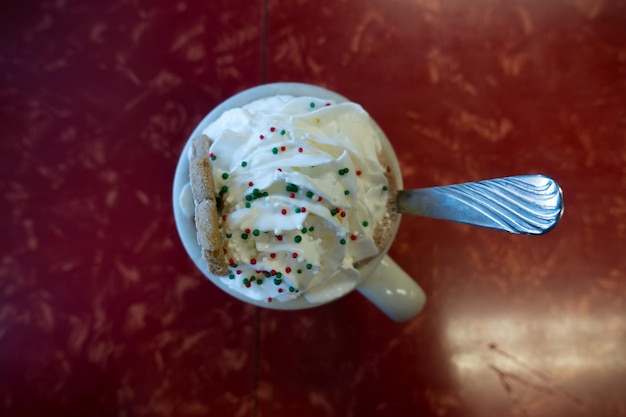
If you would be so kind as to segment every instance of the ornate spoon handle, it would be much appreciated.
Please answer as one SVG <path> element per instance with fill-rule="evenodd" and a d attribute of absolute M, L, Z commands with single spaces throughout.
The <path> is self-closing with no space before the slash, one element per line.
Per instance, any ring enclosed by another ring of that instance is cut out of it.
<path fill-rule="evenodd" d="M 520 234 L 543 234 L 555 227 L 563 214 L 563 192 L 555 181 L 543 175 L 521 175 L 452 185 L 410 190 L 402 190 L 398 192 L 397 206 L 400 213 L 410 214 L 458 222 Z"/>

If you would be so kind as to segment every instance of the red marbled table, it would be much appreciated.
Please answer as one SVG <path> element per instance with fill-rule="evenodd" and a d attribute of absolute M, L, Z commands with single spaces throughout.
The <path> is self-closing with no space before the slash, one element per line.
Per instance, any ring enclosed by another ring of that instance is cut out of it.
<path fill-rule="evenodd" d="M 1 3 L 0 21 L 0 416 L 408 416 L 626 416 L 626 3 L 608 0 L 516 1 L 371 0 L 315 1 L 106 1 L 45 0 Z M 173 173 L 181 147 L 197 122 L 218 102 L 243 89 L 269 81 L 300 81 L 326 86 L 364 105 L 387 133 L 399 153 L 407 187 L 420 187 L 540 171 L 557 179 L 565 192 L 566 214 L 558 228 L 543 237 L 522 237 L 438 221 L 405 217 L 392 255 L 424 288 L 430 300 L 421 315 L 406 323 L 392 323 L 357 293 L 314 311 L 284 313 L 248 307 L 218 290 L 197 271 L 184 252 L 173 223 L 170 196 Z"/>

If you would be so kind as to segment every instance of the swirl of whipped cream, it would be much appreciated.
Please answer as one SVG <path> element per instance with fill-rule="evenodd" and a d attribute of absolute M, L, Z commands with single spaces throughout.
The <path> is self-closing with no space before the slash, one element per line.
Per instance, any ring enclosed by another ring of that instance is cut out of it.
<path fill-rule="evenodd" d="M 381 148 L 378 136 L 371 124 L 369 115 L 356 103 L 335 103 L 311 97 L 296 97 L 281 95 L 261 99 L 239 108 L 228 110 L 202 132 L 213 141 L 210 152 L 214 170 L 214 181 L 221 200 L 221 229 L 231 273 L 221 279 L 230 288 L 256 300 L 285 301 L 301 295 L 307 296 L 316 287 L 328 282 L 343 288 L 355 286 L 359 279 L 359 272 L 355 264 L 379 253 L 374 237 L 375 226 L 385 215 L 388 198 L 388 180 L 379 161 Z"/>

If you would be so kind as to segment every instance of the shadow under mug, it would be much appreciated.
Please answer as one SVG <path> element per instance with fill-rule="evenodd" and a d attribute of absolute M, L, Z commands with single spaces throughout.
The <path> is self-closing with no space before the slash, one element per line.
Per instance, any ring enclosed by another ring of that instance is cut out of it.
<path fill-rule="evenodd" d="M 186 216 L 181 207 L 181 196 L 184 188 L 189 182 L 189 161 L 188 156 L 191 139 L 201 134 L 207 126 L 219 118 L 224 111 L 242 106 L 259 99 L 277 95 L 306 96 L 315 97 L 340 103 L 350 100 L 334 92 L 317 86 L 300 83 L 272 83 L 254 87 L 236 94 L 215 107 L 198 125 L 192 133 L 181 154 L 175 173 L 173 188 L 173 205 L 175 221 L 179 235 L 188 254 L 200 271 L 217 286 L 229 294 L 242 301 L 265 308 L 284 310 L 298 310 L 319 306 L 335 300 L 356 289 L 382 311 L 395 321 L 405 321 L 411 319 L 422 309 L 426 299 L 425 294 L 418 284 L 386 254 L 397 232 L 400 220 L 399 214 L 388 246 L 378 255 L 359 268 L 360 278 L 356 285 L 326 285 L 322 293 L 316 296 L 316 302 L 312 303 L 301 296 L 289 301 L 270 303 L 249 298 L 242 294 L 232 290 L 217 277 L 210 274 L 201 254 L 201 249 L 196 240 L 196 231 L 193 216 Z M 388 157 L 395 175 L 398 191 L 403 187 L 402 178 L 397 157 L 387 137 L 377 124 L 370 118 L 374 130 L 378 133 L 383 151 Z"/>

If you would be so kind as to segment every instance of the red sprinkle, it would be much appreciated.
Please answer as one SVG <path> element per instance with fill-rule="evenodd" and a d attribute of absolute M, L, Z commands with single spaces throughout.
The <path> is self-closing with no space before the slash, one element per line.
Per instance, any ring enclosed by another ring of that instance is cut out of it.
<path fill-rule="evenodd" d="M 305 213 L 306 211 L 306 207 L 301 207 L 301 213 Z"/>
<path fill-rule="evenodd" d="M 303 152 L 303 148 L 301 147 L 299 147 L 298 150 L 298 152 L 302 153 Z"/>
<path fill-rule="evenodd" d="M 293 254 L 292 252 L 292 258 L 296 259 L 298 256 L 298 254 L 294 252 Z"/>
<path fill-rule="evenodd" d="M 246 228 L 245 231 L 246 234 L 248 234 L 252 231 L 248 228 Z"/>
<path fill-rule="evenodd" d="M 288 196 L 293 199 L 294 197 L 295 199 L 295 194 L 293 193 L 292 193 Z"/>
<path fill-rule="evenodd" d="M 322 200 L 322 198 L 320 195 L 317 200 L 319 202 L 323 201 Z"/>
<path fill-rule="evenodd" d="M 350 239 L 354 241 L 355 239 L 356 241 L 357 237 L 356 235 L 352 235 L 351 234 Z"/>
<path fill-rule="evenodd" d="M 236 270 L 236 274 L 240 275 L 242 272 L 241 270 Z"/>
<path fill-rule="evenodd" d="M 273 132 L 275 132 L 276 128 L 275 130 L 275 127 L 270 127 L 270 131 Z"/>
<path fill-rule="evenodd" d="M 275 270 L 271 270 L 270 272 L 271 276 L 275 276 L 277 273 L 277 271 Z"/>
<path fill-rule="evenodd" d="M 223 215 L 222 218 L 223 221 L 226 221 L 227 215 Z"/>
<path fill-rule="evenodd" d="M 286 209 L 282 209 L 281 212 L 281 214 L 286 215 L 287 214 L 287 210 Z"/>
<path fill-rule="evenodd" d="M 246 287 L 249 288 L 251 287 L 251 283 L 249 283 L 245 284 Z"/>
<path fill-rule="evenodd" d="M 340 214 L 341 217 L 345 217 L 346 216 L 346 212 L 344 211 L 343 210 Z"/>
<path fill-rule="evenodd" d="M 282 293 L 283 291 L 282 287 L 281 289 L 280 287 L 278 290 L 279 293 Z"/>
<path fill-rule="evenodd" d="M 267 300 L 269 304 L 270 303 L 271 303 L 273 299 L 270 297 L 269 296 Z"/>
<path fill-rule="evenodd" d="M 287 267 L 285 270 L 286 273 L 290 273 L 292 271 L 291 267 Z"/>
<path fill-rule="evenodd" d="M 227 252 L 227 248 L 223 248 L 223 253 L 226 254 Z"/>
<path fill-rule="evenodd" d="M 235 263 L 234 259 L 230 258 L 229 261 L 229 263 L 231 266 L 235 264 Z"/>
<path fill-rule="evenodd" d="M 248 184 L 251 188 L 254 184 L 251 180 Z"/>
<path fill-rule="evenodd" d="M 356 173 L 357 176 L 359 176 L 363 173 L 359 170 L 357 170 Z"/>
<path fill-rule="evenodd" d="M 281 146 L 280 150 L 281 148 L 281 151 L 285 152 L 283 151 L 286 151 L 286 147 L 285 146 Z"/>
<path fill-rule="evenodd" d="M 282 172 L 282 169 L 281 168 L 277 168 L 278 171 L 281 172 Z"/>
<path fill-rule="evenodd" d="M 328 106 L 332 105 L 328 102 L 324 104 L 326 105 L 324 106 Z"/>
<path fill-rule="evenodd" d="M 282 241 L 283 240 L 283 236 L 281 235 L 277 235 L 276 237 L 278 241 Z"/>
<path fill-rule="evenodd" d="M 270 256 L 272 259 L 276 257 L 276 254 L 274 253 L 270 253 Z"/>
<path fill-rule="evenodd" d="M 256 259 L 255 260 L 254 258 L 250 260 L 250 262 L 252 265 L 256 265 L 257 262 Z"/>
<path fill-rule="evenodd" d="M 260 135 L 259 137 L 261 141 L 262 140 L 265 138 L 264 135 Z"/>

